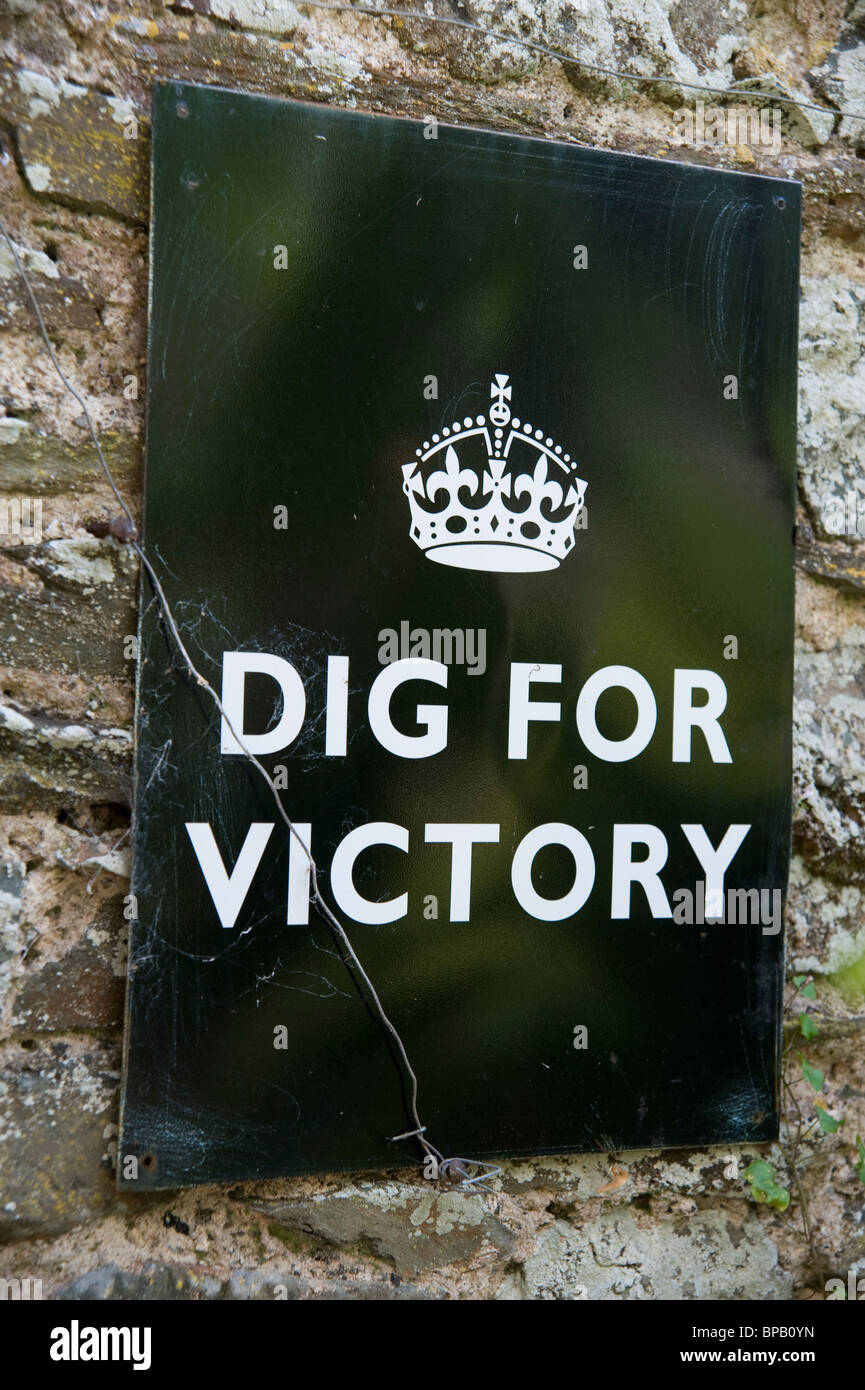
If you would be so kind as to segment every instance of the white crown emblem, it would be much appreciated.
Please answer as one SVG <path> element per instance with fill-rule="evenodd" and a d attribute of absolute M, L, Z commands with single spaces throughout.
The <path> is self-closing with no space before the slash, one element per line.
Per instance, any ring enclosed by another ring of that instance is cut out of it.
<path fill-rule="evenodd" d="M 555 569 L 573 547 L 575 526 L 584 502 L 586 482 L 576 476 L 576 463 L 539 428 L 510 415 L 511 386 L 507 374 L 497 374 L 491 384 L 489 421 L 482 415 L 455 422 L 416 450 L 417 460 L 403 466 L 403 489 L 408 497 L 411 514 L 410 536 L 432 561 L 452 566 L 483 571 L 523 572 Z"/>

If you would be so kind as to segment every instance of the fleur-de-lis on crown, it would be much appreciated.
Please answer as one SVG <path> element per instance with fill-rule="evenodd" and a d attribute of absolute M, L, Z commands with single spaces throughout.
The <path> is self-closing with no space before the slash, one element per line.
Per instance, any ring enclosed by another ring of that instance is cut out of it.
<path fill-rule="evenodd" d="M 564 490 L 560 483 L 548 477 L 548 464 L 545 456 L 541 455 L 538 459 L 532 476 L 522 475 L 514 485 L 514 496 L 521 497 L 528 493 L 532 506 L 540 510 L 542 502 L 547 499 L 551 502 L 553 511 L 561 506 L 564 498 Z M 569 490 L 567 500 L 569 504 L 576 499 L 577 495 L 572 486 Z"/>
<path fill-rule="evenodd" d="M 473 493 L 476 489 L 477 475 L 473 469 L 460 467 L 458 458 L 453 446 L 448 446 L 445 457 L 445 469 L 432 472 L 427 482 L 427 494 L 432 501 L 442 489 L 446 491 L 451 502 L 456 502 L 460 486 L 468 486 Z"/>

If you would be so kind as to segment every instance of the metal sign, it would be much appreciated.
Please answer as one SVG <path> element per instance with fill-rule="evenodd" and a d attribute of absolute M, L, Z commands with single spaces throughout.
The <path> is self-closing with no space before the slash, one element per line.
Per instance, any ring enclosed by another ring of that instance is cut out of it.
<path fill-rule="evenodd" d="M 164 83 L 155 90 L 152 263 L 145 540 L 190 658 L 221 698 L 222 712 L 186 669 L 146 579 L 140 648 L 134 879 L 120 1183 L 162 1186 L 414 1162 L 413 1117 L 409 1061 L 426 1135 L 441 1154 L 486 1159 L 541 1153 L 769 1140 L 777 1132 L 783 902 L 790 837 L 792 612 L 799 185 L 513 136 Z M 250 752 L 272 778 L 290 829 Z"/>

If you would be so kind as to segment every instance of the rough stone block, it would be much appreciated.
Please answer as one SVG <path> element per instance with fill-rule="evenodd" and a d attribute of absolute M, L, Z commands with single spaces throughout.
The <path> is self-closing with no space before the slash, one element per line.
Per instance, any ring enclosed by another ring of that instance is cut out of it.
<path fill-rule="evenodd" d="M 854 283 L 841 284 L 834 278 L 803 276 L 800 315 L 799 461 L 801 490 L 820 531 L 826 538 L 841 535 L 846 521 L 848 491 L 858 495 L 865 515 L 865 286 Z"/>
<path fill-rule="evenodd" d="M 815 104 L 810 93 L 797 94 L 789 84 L 781 80 L 775 73 L 765 72 L 757 76 L 745 78 L 731 84 L 730 90 L 732 94 L 739 92 L 765 93 L 771 96 L 786 98 L 783 102 L 766 103 L 781 111 L 781 126 L 784 133 L 801 145 L 808 149 L 818 148 L 827 142 L 831 135 L 837 118 L 833 111 L 825 112 L 811 109 Z M 748 103 L 757 106 L 761 104 L 758 97 L 744 98 Z"/>
<path fill-rule="evenodd" d="M 74 947 L 61 961 L 49 962 L 26 980 L 15 1001 L 13 1023 L 16 1032 L 93 1030 L 119 1027 L 122 1021 L 124 998 L 124 981 L 114 972 L 112 955 L 104 953 L 85 940 Z"/>
<path fill-rule="evenodd" d="M 110 211 L 134 221 L 146 221 L 148 205 L 148 149 L 142 112 L 127 101 L 24 68 L 7 60 L 0 70 L 0 112 L 16 126 L 19 152 L 32 191 L 94 209 Z"/>
<path fill-rule="evenodd" d="M 865 549 L 861 546 L 823 545 L 816 542 L 809 530 L 807 535 L 797 536 L 796 563 L 800 569 L 857 593 L 865 593 Z M 865 505 L 863 505 L 862 519 L 865 524 Z M 803 533 L 807 528 L 796 528 Z"/>
<path fill-rule="evenodd" d="M 0 706 L 0 809 L 15 810 L 23 804 L 43 807 L 81 801 L 109 801 L 127 805 L 130 799 L 132 738 L 128 731 L 119 729 L 104 730 L 62 722 L 38 715 L 27 716 L 9 706 Z"/>
<path fill-rule="evenodd" d="M 24 1048 L 18 1043 L 6 1044 L 0 1055 L 0 1240 L 58 1233 L 104 1214 L 116 1201 L 112 1171 L 105 1159 L 104 1128 L 115 1117 L 119 1076 L 119 1059 L 115 1045 L 78 1040 Z"/>
<path fill-rule="evenodd" d="M 10 556 L 16 564 L 24 565 L 40 586 L 16 580 L 6 585 L 0 607 L 0 663 L 76 675 L 85 670 L 95 676 L 128 677 L 132 668 L 124 652 L 124 638 L 136 634 L 137 558 L 133 552 L 110 539 L 99 541 L 89 537 L 45 542 L 37 546 L 18 546 Z M 74 738 L 35 719 L 33 729 L 6 717 L 5 726 L 34 747 L 43 739 L 53 743 L 60 761 L 73 750 Z M 95 754 L 101 749 L 82 737 L 79 747 L 90 746 Z"/>
<path fill-rule="evenodd" d="M 96 332 L 100 325 L 99 315 L 105 304 L 104 296 L 89 290 L 79 281 L 61 274 L 52 260 L 42 252 L 30 251 L 16 243 L 16 250 L 26 272 L 45 324 L 49 331 L 61 329 L 81 329 Z M 0 329 L 11 327 L 36 327 L 38 323 L 31 301 L 7 243 L 4 238 L 0 243 Z"/>
<path fill-rule="evenodd" d="M 107 495 L 108 489 L 103 470 L 88 434 L 77 446 L 52 435 L 42 434 L 24 422 L 14 422 L 24 427 L 6 433 L 0 430 L 0 470 L 4 493 L 46 497 L 58 494 L 88 493 L 104 485 Z M 135 497 L 140 488 L 142 472 L 140 441 L 130 435 L 108 430 L 100 433 L 100 446 L 119 489 Z M 111 505 L 116 508 L 116 501 L 111 494 Z M 45 517 L 46 526 L 50 520 L 49 515 Z"/>
<path fill-rule="evenodd" d="M 560 1219 L 540 1232 L 535 1250 L 520 1272 L 507 1276 L 497 1296 L 504 1299 L 577 1300 L 618 1299 L 647 1300 L 737 1300 L 742 1299 L 777 1300 L 791 1297 L 793 1281 L 779 1266 L 777 1250 L 758 1221 L 750 1216 L 736 1224 L 722 1211 L 700 1210 L 664 1223 L 625 1208 L 606 1211 L 579 1229 Z"/>
<path fill-rule="evenodd" d="M 804 642 L 797 643 L 795 678 L 794 734 L 794 845 L 813 873 L 828 873 L 844 882 L 861 873 L 865 860 L 865 689 L 862 682 L 862 644 L 865 632 L 861 627 L 847 628 L 830 651 L 814 651 Z"/>
<path fill-rule="evenodd" d="M 400 1273 L 438 1269 L 474 1256 L 484 1245 L 505 1254 L 513 1247 L 514 1234 L 488 1210 L 480 1196 L 463 1192 L 419 1191 L 416 1187 L 394 1184 L 348 1186 L 335 1193 L 305 1201 L 252 1203 L 253 1207 L 285 1226 L 315 1235 L 336 1246 L 365 1244 Z"/>
<path fill-rule="evenodd" d="M 838 883 L 811 873 L 801 857 L 795 854 L 792 859 L 787 902 L 787 911 L 791 926 L 788 948 L 788 967 L 800 972 L 814 971 L 829 975 L 846 967 L 865 955 L 865 893 L 857 883 Z"/>

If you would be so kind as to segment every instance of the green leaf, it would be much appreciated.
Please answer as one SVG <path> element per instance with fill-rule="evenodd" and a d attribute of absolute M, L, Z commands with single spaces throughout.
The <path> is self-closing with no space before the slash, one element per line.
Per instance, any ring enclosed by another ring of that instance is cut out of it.
<path fill-rule="evenodd" d="M 821 1129 L 824 1133 L 829 1134 L 835 1133 L 840 1127 L 843 1121 L 837 1120 L 830 1115 L 823 1109 L 818 1109 L 817 1114 Z"/>
<path fill-rule="evenodd" d="M 746 1168 L 743 1175 L 750 1183 L 752 1197 L 757 1201 L 765 1203 L 782 1212 L 788 1207 L 790 1200 L 790 1193 L 777 1183 L 772 1164 L 765 1160 L 754 1160 Z"/>
<path fill-rule="evenodd" d="M 825 1078 L 823 1072 L 819 1069 L 812 1066 L 800 1056 L 801 1068 L 803 1077 L 811 1086 L 815 1092 L 821 1092 Z"/>
<path fill-rule="evenodd" d="M 775 1177 L 773 1167 L 767 1160 L 757 1159 L 751 1161 L 744 1171 L 744 1177 L 751 1183 L 765 1189 L 766 1185 L 774 1185 Z"/>
<path fill-rule="evenodd" d="M 855 1170 L 860 1181 L 865 1183 L 865 1143 L 861 1136 L 857 1135 L 856 1141 L 858 1156 L 858 1161 L 855 1166 Z"/>
<path fill-rule="evenodd" d="M 798 975 L 793 975 L 793 983 L 799 988 L 806 980 L 807 976 L 803 974 Z"/>
<path fill-rule="evenodd" d="M 806 1013 L 800 1014 L 800 1028 L 802 1036 L 807 1039 L 815 1037 L 819 1031 L 818 1026 L 811 1016 Z"/>
<path fill-rule="evenodd" d="M 803 987 L 800 992 L 803 997 L 811 999 L 816 999 L 816 991 L 814 983 L 812 982 Z"/>

